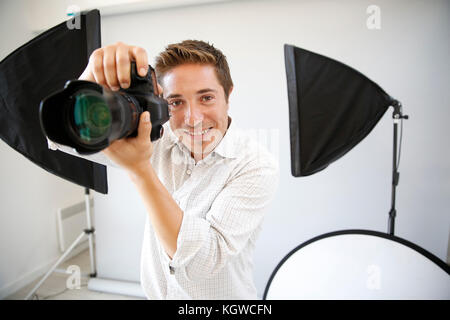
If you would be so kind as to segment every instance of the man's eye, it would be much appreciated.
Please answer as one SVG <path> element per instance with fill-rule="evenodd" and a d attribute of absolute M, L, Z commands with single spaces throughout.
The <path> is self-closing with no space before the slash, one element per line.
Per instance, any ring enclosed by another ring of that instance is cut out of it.
<path fill-rule="evenodd" d="M 171 102 L 168 104 L 174 107 L 180 106 L 182 103 L 182 101 L 180 100 L 175 100 Z"/>
<path fill-rule="evenodd" d="M 209 95 L 205 96 L 202 96 L 201 99 L 202 102 L 208 102 L 214 99 L 214 97 Z"/>

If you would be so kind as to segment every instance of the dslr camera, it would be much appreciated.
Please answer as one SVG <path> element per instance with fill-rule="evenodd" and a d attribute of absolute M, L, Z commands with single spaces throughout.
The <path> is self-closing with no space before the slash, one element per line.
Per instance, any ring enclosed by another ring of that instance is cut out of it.
<path fill-rule="evenodd" d="M 159 96 L 155 73 L 154 69 L 150 65 L 147 75 L 143 77 L 139 76 L 136 69 L 136 63 L 131 61 L 131 83 L 129 88 L 112 91 L 94 82 L 81 80 L 69 80 L 61 90 L 52 94 L 41 101 L 39 112 L 40 122 L 43 133 L 51 141 L 74 148 L 80 155 L 88 155 L 101 151 L 110 145 L 113 141 L 127 137 L 133 137 L 137 135 L 137 130 L 141 113 L 146 111 L 150 111 L 152 127 L 150 137 L 153 142 L 162 136 L 162 125 L 170 119 L 168 102 Z"/>

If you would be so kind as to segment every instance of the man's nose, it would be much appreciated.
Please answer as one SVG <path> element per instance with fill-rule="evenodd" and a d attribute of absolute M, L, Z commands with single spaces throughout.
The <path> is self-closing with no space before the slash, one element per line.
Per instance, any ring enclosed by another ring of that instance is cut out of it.
<path fill-rule="evenodd" d="M 193 104 L 189 104 L 187 108 L 186 108 L 184 120 L 185 120 L 185 124 L 190 126 L 193 127 L 197 126 L 202 122 L 204 117 L 202 112 L 199 107 Z"/>

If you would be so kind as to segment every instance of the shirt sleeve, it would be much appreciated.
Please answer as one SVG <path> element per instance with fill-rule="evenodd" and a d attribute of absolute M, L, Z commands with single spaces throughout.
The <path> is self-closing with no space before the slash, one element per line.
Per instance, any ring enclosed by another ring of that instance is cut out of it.
<path fill-rule="evenodd" d="M 175 271 L 179 268 L 185 268 L 186 276 L 194 282 L 217 274 L 227 263 L 231 259 L 240 253 L 251 237 L 262 223 L 265 210 L 269 204 L 276 190 L 278 183 L 278 167 L 272 162 L 263 164 L 259 163 L 248 165 L 245 170 L 232 178 L 217 196 L 205 218 L 184 214 L 177 240 L 177 249 L 173 257 L 169 262 L 170 269 Z"/>

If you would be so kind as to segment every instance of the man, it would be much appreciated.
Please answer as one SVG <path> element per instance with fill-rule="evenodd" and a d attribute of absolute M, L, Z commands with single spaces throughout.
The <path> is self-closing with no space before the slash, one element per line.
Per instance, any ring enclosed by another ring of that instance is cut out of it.
<path fill-rule="evenodd" d="M 151 125 L 149 112 L 141 114 L 137 137 L 117 140 L 102 152 L 127 172 L 141 196 L 148 214 L 144 235 L 141 264 L 141 280 L 144 291 L 149 299 L 257 299 L 256 290 L 252 277 L 252 255 L 263 219 L 264 211 L 274 194 L 278 179 L 278 171 L 275 162 L 264 149 L 236 130 L 228 113 L 228 102 L 233 86 L 227 61 L 221 51 L 202 41 L 189 40 L 170 45 L 157 57 L 155 66 L 160 90 L 169 104 L 171 115 L 170 121 L 165 125 L 163 137 L 152 143 L 150 139 Z M 118 43 L 94 51 L 80 79 L 94 81 L 114 90 L 130 87 L 130 61 L 135 59 L 140 75 L 146 75 L 148 67 L 147 53 L 141 48 Z"/>

